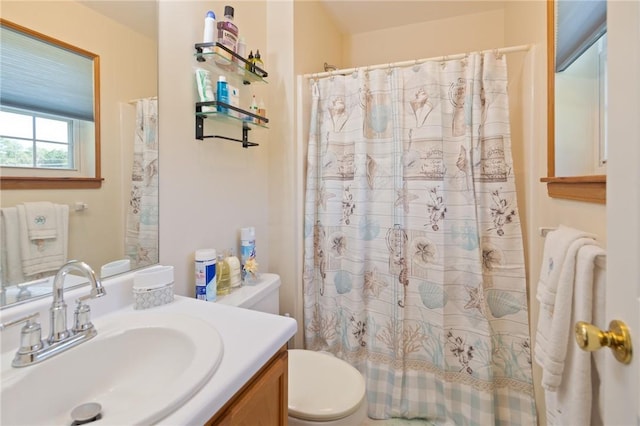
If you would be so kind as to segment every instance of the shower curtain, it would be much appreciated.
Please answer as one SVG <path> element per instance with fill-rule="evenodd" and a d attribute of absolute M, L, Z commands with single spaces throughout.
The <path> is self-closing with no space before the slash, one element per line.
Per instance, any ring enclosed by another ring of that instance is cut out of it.
<path fill-rule="evenodd" d="M 438 424 L 473 425 L 536 425 L 523 250 L 510 147 L 506 57 L 494 52 L 469 54 L 461 60 L 433 61 L 409 67 L 359 71 L 349 75 L 336 75 L 311 82 L 312 98 L 305 205 L 304 276 L 304 327 L 306 348 L 331 352 L 358 368 L 365 375 L 370 418 L 426 418 Z"/>
<path fill-rule="evenodd" d="M 157 98 L 147 98 L 136 101 L 136 124 L 133 148 L 133 166 L 131 180 L 131 191 L 129 203 L 126 228 L 125 249 L 126 256 L 132 261 L 133 265 L 140 266 L 156 263 L 158 259 L 158 219 L 159 215 L 158 196 L 158 175 Z"/>

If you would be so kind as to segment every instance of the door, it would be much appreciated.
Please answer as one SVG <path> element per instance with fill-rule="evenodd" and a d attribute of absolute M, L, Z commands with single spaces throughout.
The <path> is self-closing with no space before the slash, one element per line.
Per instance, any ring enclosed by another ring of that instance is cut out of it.
<path fill-rule="evenodd" d="M 634 354 L 630 365 L 619 364 L 609 352 L 605 354 L 605 370 L 602 378 L 603 418 L 605 425 L 640 425 L 639 399 L 640 377 L 640 303 L 638 299 L 640 291 L 640 2 L 610 0 L 608 4 L 608 95 L 609 103 L 607 112 L 609 156 L 607 168 L 607 259 L 606 312 L 607 324 L 598 324 L 606 327 L 609 321 L 616 319 L 624 321 L 631 330 Z"/>

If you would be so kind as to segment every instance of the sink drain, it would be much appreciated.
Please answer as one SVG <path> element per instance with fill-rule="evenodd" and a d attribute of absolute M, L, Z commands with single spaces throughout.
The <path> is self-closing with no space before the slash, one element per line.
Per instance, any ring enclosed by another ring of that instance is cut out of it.
<path fill-rule="evenodd" d="M 73 420 L 71 426 L 81 425 L 93 422 L 98 420 L 102 418 L 101 412 L 102 406 L 98 403 L 93 402 L 89 403 L 82 404 L 74 408 L 71 412 L 71 417 Z"/>

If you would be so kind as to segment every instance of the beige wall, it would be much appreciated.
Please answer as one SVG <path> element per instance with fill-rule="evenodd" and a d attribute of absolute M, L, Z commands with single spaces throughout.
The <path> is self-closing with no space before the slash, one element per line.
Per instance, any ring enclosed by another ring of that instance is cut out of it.
<path fill-rule="evenodd" d="M 501 8 L 493 11 L 456 17 L 434 21 L 430 21 L 382 30 L 356 34 L 347 40 L 344 52 L 344 62 L 346 67 L 356 67 L 440 56 L 493 48 L 503 45 L 504 37 L 504 15 Z"/>
<path fill-rule="evenodd" d="M 71 211 L 69 221 L 69 258 L 77 257 L 88 263 L 97 270 L 103 263 L 124 257 L 124 221 L 126 210 L 125 201 L 128 183 L 122 179 L 124 171 L 130 169 L 132 151 L 133 129 L 124 140 L 121 131 L 121 113 L 135 117 L 135 109 L 127 104 L 128 100 L 157 95 L 157 46 L 153 40 L 117 23 L 74 1 L 2 1 L 2 12 L 3 18 L 100 55 L 101 125 L 101 144 L 103 185 L 101 189 L 77 190 L 4 190 L 1 195 L 1 206 L 10 206 L 26 201 L 40 201 L 44 200 L 72 205 L 78 200 L 88 204 L 89 210 L 79 213 Z"/>
<path fill-rule="evenodd" d="M 159 55 L 159 95 L 161 148 L 160 155 L 160 262 L 175 267 L 175 289 L 178 295 L 194 296 L 194 251 L 199 248 L 235 248 L 238 254 L 240 227 L 251 226 L 256 228 L 257 259 L 262 271 L 270 271 L 270 258 L 278 255 L 270 249 L 269 238 L 269 173 L 270 141 L 275 140 L 268 130 L 257 129 L 250 132 L 249 139 L 261 145 L 257 147 L 243 149 L 241 144 L 217 139 L 195 140 L 195 110 L 196 94 L 194 72 L 196 66 L 194 44 L 202 41 L 204 20 L 207 10 L 213 10 L 220 19 L 227 2 L 217 1 L 159 2 L 159 42 L 161 47 Z M 262 1 L 232 2 L 235 9 L 235 23 L 246 40 L 247 51 L 259 49 L 270 77 L 270 84 L 274 84 L 271 77 L 277 76 L 272 67 L 266 36 L 266 3 Z M 269 118 L 276 124 L 283 115 L 273 105 L 268 95 L 269 86 L 257 84 L 246 86 L 236 83 L 241 92 L 241 107 L 247 108 L 253 93 L 264 100 Z M 206 119 L 205 134 L 218 134 L 236 138 L 242 138 L 240 123 L 220 124 Z M 279 165 L 286 166 L 284 156 Z"/>

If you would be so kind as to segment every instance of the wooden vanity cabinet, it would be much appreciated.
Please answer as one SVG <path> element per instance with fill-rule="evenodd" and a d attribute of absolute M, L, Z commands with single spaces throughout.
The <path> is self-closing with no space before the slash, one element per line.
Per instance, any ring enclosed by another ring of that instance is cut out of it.
<path fill-rule="evenodd" d="M 288 353 L 285 345 L 205 424 L 209 426 L 286 426 L 288 422 Z"/>

